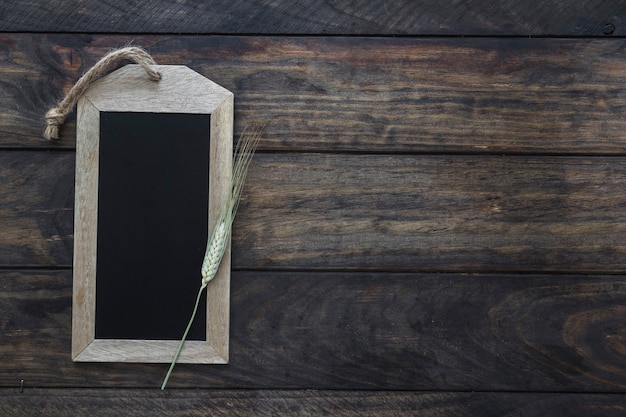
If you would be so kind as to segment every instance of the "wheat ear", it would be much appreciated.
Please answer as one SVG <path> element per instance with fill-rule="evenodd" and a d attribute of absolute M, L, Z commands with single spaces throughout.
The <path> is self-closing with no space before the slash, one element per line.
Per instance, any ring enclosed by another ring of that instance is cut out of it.
<path fill-rule="evenodd" d="M 241 194 L 249 166 L 261 136 L 263 125 L 258 125 L 251 129 L 246 128 L 242 134 L 237 144 L 234 155 L 233 170 L 229 187 L 229 191 L 222 205 L 218 219 L 209 239 L 201 269 L 201 285 L 198 292 L 192 314 L 162 385 L 160 390 L 164 390 L 180 354 L 186 338 L 196 315 L 202 291 L 215 276 L 219 268 L 231 234 L 232 224 L 238 208 Z"/>
<path fill-rule="evenodd" d="M 239 141 L 235 150 L 235 158 L 230 188 L 230 193 L 223 205 L 219 217 L 208 244 L 201 269 L 202 281 L 202 286 L 205 287 L 214 277 L 217 272 L 227 245 L 231 230 L 232 223 L 236 214 L 239 204 L 241 194 L 248 168 L 261 135 L 261 127 L 257 127 L 252 132 L 244 131 Z"/>

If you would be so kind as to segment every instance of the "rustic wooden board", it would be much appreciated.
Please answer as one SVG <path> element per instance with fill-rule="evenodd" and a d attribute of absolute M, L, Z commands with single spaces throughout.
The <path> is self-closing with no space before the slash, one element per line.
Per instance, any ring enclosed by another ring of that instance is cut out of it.
<path fill-rule="evenodd" d="M 170 381 L 170 387 L 342 389 L 478 390 L 622 393 L 626 391 L 626 335 L 623 324 L 626 317 L 626 276 L 421 274 L 245 272 L 232 273 L 231 364 L 217 367 L 178 365 Z M 134 388 L 159 386 L 167 368 L 166 364 L 75 364 L 70 357 L 71 271 L 4 271 L 0 271 L 0 357 L 4 358 L 0 386 L 16 387 L 22 379 L 27 387 L 85 387 Z"/>
<path fill-rule="evenodd" d="M 626 102 L 626 7 L 619 1 L 462 0 L 453 2 L 370 1 L 160 0 L 141 3 L 118 0 L 18 1 L 0 2 L 0 387 L 0 415 L 75 415 L 78 409 L 90 415 L 309 415 L 542 416 L 547 415 L 622 416 L 626 410 L 626 267 L 625 258 Z M 77 364 L 70 361 L 71 271 L 75 126 L 72 115 L 57 144 L 42 141 L 43 115 L 102 54 L 128 43 L 147 47 L 160 64 L 185 64 L 236 93 L 236 136 L 253 120 L 268 120 L 261 151 L 254 163 L 234 231 L 233 311 L 231 364 L 224 367 L 177 366 L 170 387 L 214 389 L 157 391 L 167 368 L 163 365 Z"/>
<path fill-rule="evenodd" d="M 75 154 L 71 152 L 46 153 L 15 151 L 2 151 L 0 155 L 0 267 L 13 266 L 70 266 L 73 249 L 73 223 Z"/>
<path fill-rule="evenodd" d="M 618 417 L 626 413 L 626 400 L 623 396 L 590 394 L 586 395 L 562 394 L 496 393 L 439 393 L 376 391 L 322 391 L 220 390 L 201 391 L 193 390 L 170 390 L 163 392 L 154 390 L 66 389 L 26 389 L 22 392 L 16 389 L 0 389 L 0 413 L 15 417 L 45 414 L 63 417 L 76 415 L 76 410 L 93 417 L 116 415 L 133 416 L 222 416 L 275 416 L 304 417 L 324 415 L 342 417 L 373 415 L 381 417 L 413 416 L 436 417 L 448 416 L 515 417 L 542 417 L 548 415 L 566 415 L 570 417 L 587 417 L 591 416 Z"/>
<path fill-rule="evenodd" d="M 131 42 L 148 48 L 158 62 L 165 64 L 185 64 L 235 93 L 235 135 L 256 119 L 268 121 L 261 149 L 279 151 L 363 152 L 368 153 L 423 153 L 625 155 L 626 146 L 626 60 L 626 40 L 487 38 L 374 38 L 324 37 L 129 36 L 0 34 L 0 74 L 0 95 L 6 98 L 0 102 L 0 148 L 74 148 L 75 126 L 72 119 L 62 130 L 62 141 L 50 144 L 42 139 L 43 115 L 97 59 L 111 49 Z"/>
<path fill-rule="evenodd" d="M 300 269 L 329 269 L 441 271 L 502 271 L 599 272 L 622 273 L 626 270 L 626 224 L 624 214 L 626 207 L 626 158 L 555 157 L 451 156 L 292 154 L 259 154 L 252 167 L 245 201 L 234 231 L 234 265 L 239 268 L 262 267 Z"/>
<path fill-rule="evenodd" d="M 530 0 L 502 0 L 498 1 L 470 0 L 455 2 L 414 1 L 410 0 L 387 2 L 363 0 L 309 1 L 278 0 L 270 2 L 259 0 L 219 0 L 208 3 L 201 0 L 176 1 L 172 0 L 160 0 L 141 5 L 123 0 L 111 0 L 104 2 L 90 2 L 54 0 L 43 3 L 16 1 L 4 2 L 0 7 L 0 31 L 96 32 L 190 33 L 257 34 L 434 35 L 587 36 L 623 35 L 626 10 L 623 3 L 609 0 L 592 0 L 575 4 L 562 0 L 546 0 L 539 4 Z"/>
<path fill-rule="evenodd" d="M 283 154 L 259 153 L 253 161 L 233 233 L 233 266 L 238 269 L 260 268 L 310 270 L 340 269 L 394 271 L 525 272 L 624 273 L 626 269 L 626 223 L 624 216 L 626 205 L 626 158 L 621 157 L 483 156 Z M 8 221 L 0 222 L 0 266 L 71 266 L 74 153 L 69 152 L 0 151 L 0 212 Z"/>

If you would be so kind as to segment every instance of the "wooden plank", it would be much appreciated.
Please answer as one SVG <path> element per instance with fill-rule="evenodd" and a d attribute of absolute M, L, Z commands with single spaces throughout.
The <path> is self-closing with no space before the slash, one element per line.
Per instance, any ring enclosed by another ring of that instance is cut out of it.
<path fill-rule="evenodd" d="M 74 148 L 75 126 L 72 119 L 62 130 L 62 142 L 49 144 L 41 139 L 44 112 L 63 96 L 82 73 L 113 47 L 131 42 L 146 47 L 162 64 L 185 64 L 235 93 L 235 135 L 256 119 L 268 121 L 262 146 L 262 150 L 388 153 L 440 153 L 624 155 L 626 147 L 626 77 L 625 38 L 609 41 L 580 39 L 416 38 L 167 36 L 136 36 L 0 34 L 0 71 L 3 75 L 0 94 L 7 99 L 0 101 L 0 147 Z"/>
<path fill-rule="evenodd" d="M 131 416 L 204 416 L 210 410 L 211 416 L 248 416 L 252 415 L 301 417 L 315 415 L 330 415 L 340 417 L 374 415 L 382 417 L 411 416 L 418 414 L 425 417 L 453 416 L 457 417 L 470 416 L 497 417 L 506 416 L 542 417 L 546 415 L 565 415 L 573 417 L 604 416 L 622 416 L 626 411 L 626 399 L 625 395 L 530 393 L 462 393 L 458 392 L 438 393 L 387 391 L 341 391 L 211 390 L 207 391 L 189 390 L 168 390 L 164 392 L 153 390 L 139 390 L 27 389 L 22 394 L 16 389 L 0 390 L 0 412 L 13 417 L 38 415 L 75 416 L 76 410 L 93 417 L 118 415 Z"/>
<path fill-rule="evenodd" d="M 37 152 L 5 152 L 0 152 L 0 267 L 9 266 L 70 266 L 73 247 L 73 225 L 74 179 L 75 153 L 71 152 L 41 153 Z"/>
<path fill-rule="evenodd" d="M 590 272 L 623 273 L 626 269 L 626 223 L 624 219 L 626 176 L 626 158 L 461 156 L 266 154 L 257 157 L 251 169 L 246 195 L 233 235 L 234 266 L 238 268 L 330 269 L 440 271 L 511 271 Z"/>
<path fill-rule="evenodd" d="M 624 273 L 626 269 L 626 223 L 624 219 L 626 168 L 626 158 L 611 157 L 451 156 L 292 154 L 259 153 L 253 161 L 233 233 L 233 266 L 237 269 L 262 268 L 285 269 L 343 269 L 393 271 L 521 272 Z M 11 221 L 0 222 L 0 266 L 71 266 L 74 154 L 64 152 L 0 151 L 0 214 Z"/>
<path fill-rule="evenodd" d="M 4 2 L 0 7 L 0 31 L 146 33 L 166 33 L 277 34 L 413 35 L 585 36 L 624 35 L 623 22 L 626 18 L 626 11 L 622 3 L 608 0 L 590 0 L 578 5 L 562 0 L 549 0 L 539 3 L 530 0 L 518 1 L 507 0 L 495 2 L 480 0 L 468 0 L 452 4 L 445 2 L 418 2 L 407 0 L 390 2 L 352 1 L 298 1 L 280 0 L 269 2 L 258 0 L 219 0 L 208 3 L 198 0 L 183 1 L 163 0 L 153 1 L 138 8 L 136 3 L 119 0 L 103 2 L 90 2 L 54 0 L 32 2 L 18 1 Z"/>
<path fill-rule="evenodd" d="M 478 391 L 626 392 L 625 358 L 626 276 L 496 275 L 439 274 L 234 272 L 232 281 L 231 352 L 229 365 L 210 367 L 191 365 L 176 366 L 169 387 L 247 388 L 449 390 Z M 0 270 L 0 355 L 3 359 L 0 386 L 15 388 L 22 379 L 27 387 L 62 387 L 157 388 L 163 380 L 167 364 L 74 364 L 70 357 L 71 271 L 21 271 Z"/>

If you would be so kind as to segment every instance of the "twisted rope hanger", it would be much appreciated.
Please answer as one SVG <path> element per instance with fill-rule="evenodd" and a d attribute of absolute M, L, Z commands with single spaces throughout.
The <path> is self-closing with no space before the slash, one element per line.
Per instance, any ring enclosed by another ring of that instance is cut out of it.
<path fill-rule="evenodd" d="M 146 72 L 149 78 L 154 81 L 159 81 L 162 77 L 161 73 L 151 68 L 151 65 L 156 65 L 154 59 L 144 50 L 138 47 L 127 47 L 115 50 L 103 57 L 80 78 L 61 102 L 55 107 L 49 110 L 45 115 L 46 123 L 46 127 L 42 136 L 49 140 L 55 140 L 59 138 L 59 130 L 65 121 L 66 116 L 68 115 L 91 84 L 112 69 L 118 66 L 123 60 L 130 60 L 141 66 Z"/>

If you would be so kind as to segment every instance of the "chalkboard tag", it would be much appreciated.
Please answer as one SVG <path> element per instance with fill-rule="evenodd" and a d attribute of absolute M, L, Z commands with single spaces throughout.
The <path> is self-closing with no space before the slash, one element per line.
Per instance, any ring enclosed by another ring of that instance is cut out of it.
<path fill-rule="evenodd" d="M 72 328 L 72 359 L 81 362 L 144 362 L 167 363 L 171 361 L 189 317 L 201 280 L 200 270 L 209 232 L 215 225 L 224 199 L 228 196 L 232 165 L 233 93 L 184 66 L 153 65 L 163 78 L 157 82 L 150 80 L 140 65 L 126 65 L 93 83 L 78 102 L 76 177 L 74 269 Z M 228 248 L 218 272 L 208 286 L 202 309 L 198 314 L 179 358 L 178 363 L 228 363 L 230 252 Z"/>

